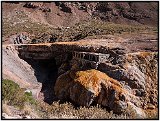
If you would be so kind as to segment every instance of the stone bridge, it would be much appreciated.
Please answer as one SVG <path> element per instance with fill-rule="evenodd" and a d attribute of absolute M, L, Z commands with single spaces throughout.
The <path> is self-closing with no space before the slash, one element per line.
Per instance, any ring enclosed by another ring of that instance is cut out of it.
<path fill-rule="evenodd" d="M 109 51 L 105 48 L 96 47 L 91 45 L 84 45 L 72 44 L 65 42 L 56 42 L 58 43 L 53 43 L 35 44 L 16 44 L 15 46 L 19 53 L 20 58 L 40 60 L 43 59 L 55 59 L 58 64 L 59 62 L 59 64 L 68 60 L 71 60 L 72 58 L 80 60 L 83 63 L 94 63 L 94 65 L 108 61 L 111 61 L 108 59 L 115 59 L 112 57 L 117 57 L 117 56 L 113 51 Z"/>
<path fill-rule="evenodd" d="M 72 56 L 72 58 L 81 59 L 90 61 L 99 62 L 103 62 L 107 59 L 109 58 L 110 54 L 105 53 L 105 54 L 97 52 L 93 52 L 90 48 L 85 50 L 85 48 L 77 47 L 77 45 L 68 44 L 58 42 L 60 43 L 55 43 L 37 44 L 17 44 L 15 45 L 17 50 L 18 50 L 20 56 L 24 58 L 33 59 L 47 59 L 54 58 L 61 55 L 67 55 L 67 54 Z M 62 58 L 63 60 L 63 57 Z"/>

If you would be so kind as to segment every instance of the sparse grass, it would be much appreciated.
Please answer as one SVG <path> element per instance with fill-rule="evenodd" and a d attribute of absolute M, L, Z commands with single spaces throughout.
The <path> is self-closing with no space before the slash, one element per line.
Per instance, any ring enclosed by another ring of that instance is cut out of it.
<path fill-rule="evenodd" d="M 26 32 L 32 35 L 32 34 L 38 36 L 38 35 L 43 33 L 49 30 L 49 27 L 45 25 L 41 24 L 33 23 L 29 21 L 27 22 L 21 23 L 13 25 L 11 25 L 11 24 L 7 22 L 8 23 L 3 22 L 3 27 L 2 32 L 3 32 L 2 36 L 4 37 L 5 36 L 15 35 L 14 34 L 22 32 Z"/>
<path fill-rule="evenodd" d="M 117 34 L 143 32 L 157 32 L 157 28 L 150 27 L 142 25 L 137 26 L 129 25 L 116 24 L 108 22 L 104 22 L 96 20 L 80 22 L 69 28 L 62 27 L 60 28 L 54 28 L 48 25 L 43 24 L 39 23 L 35 23 L 30 21 L 27 17 L 24 12 L 20 12 L 16 14 L 9 19 L 3 17 L 2 29 L 3 35 L 2 33 L 2 37 L 8 36 L 21 32 L 26 32 L 32 35 L 35 35 L 30 39 L 36 39 L 36 43 L 47 42 L 53 42 L 49 40 L 51 36 L 57 39 L 55 40 L 58 41 L 75 41 L 86 38 L 86 37 L 93 38 L 102 38 L 100 37 L 106 35 L 111 34 Z"/>
<path fill-rule="evenodd" d="M 88 22 L 82 22 L 78 23 L 75 25 L 67 29 L 60 29 L 57 31 L 53 31 L 50 33 L 56 35 L 59 41 L 75 41 L 88 37 L 93 38 L 97 38 L 98 35 L 100 39 L 101 35 L 102 36 L 110 34 L 116 34 L 131 33 L 142 32 L 146 31 L 151 32 L 158 30 L 155 28 L 150 27 L 141 25 L 142 26 L 134 26 L 128 25 L 116 24 L 107 22 L 95 21 L 90 21 Z"/>
<path fill-rule="evenodd" d="M 118 33 L 120 34 L 126 32 L 130 33 L 134 32 L 147 31 L 145 30 L 149 31 L 153 31 L 157 29 L 155 28 L 144 26 L 134 26 L 128 25 L 116 24 L 107 22 L 95 21 L 91 21 L 89 22 L 79 23 L 69 29 L 71 30 L 67 31 L 73 33 L 76 35 L 80 35 L 80 34 L 84 36 L 89 36 L 102 35 L 113 34 Z M 77 38 L 72 38 L 75 39 Z"/>

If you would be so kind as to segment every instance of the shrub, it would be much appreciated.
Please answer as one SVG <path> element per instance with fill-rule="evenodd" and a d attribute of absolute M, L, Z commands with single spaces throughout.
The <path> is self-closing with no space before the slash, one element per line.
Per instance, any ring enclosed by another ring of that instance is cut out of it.
<path fill-rule="evenodd" d="M 34 98 L 32 96 L 32 92 L 25 92 L 24 96 L 25 96 L 27 102 L 29 102 L 31 104 L 36 104 L 36 102 Z"/>
<path fill-rule="evenodd" d="M 7 100 L 11 100 L 17 93 L 17 91 L 21 88 L 19 88 L 18 84 L 17 84 L 14 82 L 10 80 L 3 80 L 2 83 L 2 100 L 7 99 Z"/>
<path fill-rule="evenodd" d="M 25 92 L 25 89 L 19 87 L 19 85 L 14 82 L 10 80 L 5 79 L 3 80 L 2 81 L 2 100 L 3 100 L 7 101 L 9 105 L 18 106 L 16 107 L 23 108 L 25 104 L 25 103 L 36 104 L 36 101 L 33 99 L 32 94 L 32 93 Z"/>

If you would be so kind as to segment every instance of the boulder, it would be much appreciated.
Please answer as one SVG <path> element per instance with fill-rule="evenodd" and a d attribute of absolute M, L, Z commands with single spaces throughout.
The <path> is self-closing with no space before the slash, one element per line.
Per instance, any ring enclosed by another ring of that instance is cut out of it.
<path fill-rule="evenodd" d="M 75 104 L 77 105 L 84 106 L 88 107 L 93 104 L 98 104 L 102 106 L 104 106 L 112 110 L 116 113 L 122 113 L 128 108 L 128 104 L 127 103 L 129 102 L 134 105 L 136 106 L 134 107 L 140 106 L 140 100 L 135 95 L 128 91 L 124 89 L 123 88 L 121 84 L 116 80 L 101 72 L 97 70 L 91 69 L 92 70 L 80 71 L 68 71 L 65 73 L 59 76 L 56 82 L 54 89 L 56 95 L 59 99 L 64 101 L 69 100 Z"/>
<path fill-rule="evenodd" d="M 22 6 L 28 8 L 33 8 L 34 9 L 42 6 L 43 4 L 44 3 L 32 2 L 27 2 Z"/>
<path fill-rule="evenodd" d="M 132 116 L 137 118 L 140 119 L 147 117 L 145 111 L 141 108 L 137 107 L 131 103 L 129 102 L 127 103 L 128 107 L 127 112 L 132 114 Z"/>

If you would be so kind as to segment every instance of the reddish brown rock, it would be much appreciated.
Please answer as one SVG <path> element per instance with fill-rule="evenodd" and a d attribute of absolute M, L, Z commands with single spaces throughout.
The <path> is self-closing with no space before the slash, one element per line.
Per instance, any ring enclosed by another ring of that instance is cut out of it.
<path fill-rule="evenodd" d="M 118 81 L 111 78 L 104 73 L 101 72 L 93 69 L 92 70 L 73 72 L 74 71 L 69 71 L 59 76 L 56 82 L 54 90 L 55 90 L 55 93 L 59 99 L 64 100 L 70 100 L 76 104 L 83 106 L 88 106 L 92 105 L 93 102 L 101 105 L 104 106 L 108 107 L 112 110 L 117 113 L 121 113 L 125 111 L 126 110 L 128 106 L 127 105 L 128 102 L 132 103 L 134 105 L 139 106 L 140 104 L 139 98 L 138 98 L 134 95 L 128 91 L 122 88 L 122 86 Z"/>

